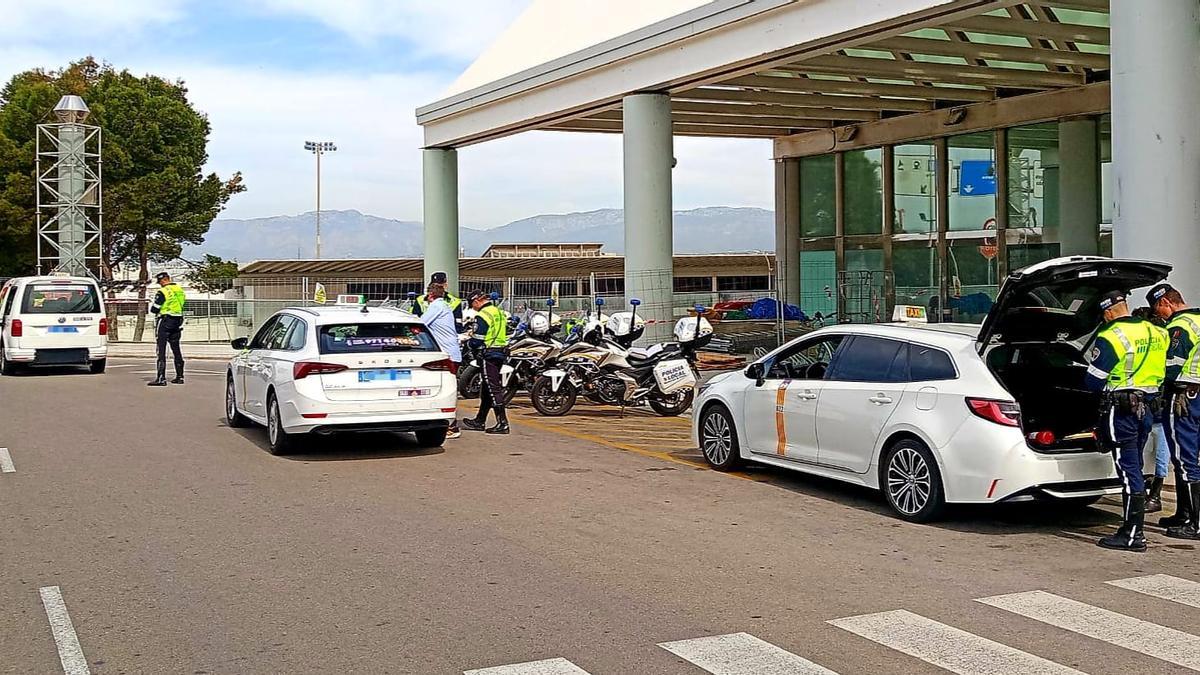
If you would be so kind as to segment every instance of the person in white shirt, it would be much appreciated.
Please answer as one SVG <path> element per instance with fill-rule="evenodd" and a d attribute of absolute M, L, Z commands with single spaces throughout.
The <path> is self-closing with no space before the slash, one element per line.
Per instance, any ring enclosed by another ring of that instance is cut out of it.
<path fill-rule="evenodd" d="M 451 372 L 456 375 L 461 364 L 462 356 L 454 311 L 447 302 L 445 285 L 440 283 L 430 283 L 424 296 L 428 303 L 419 316 L 429 329 L 440 350 L 448 354 L 452 363 Z M 461 436 L 457 419 L 451 422 L 446 438 L 457 438 Z"/>

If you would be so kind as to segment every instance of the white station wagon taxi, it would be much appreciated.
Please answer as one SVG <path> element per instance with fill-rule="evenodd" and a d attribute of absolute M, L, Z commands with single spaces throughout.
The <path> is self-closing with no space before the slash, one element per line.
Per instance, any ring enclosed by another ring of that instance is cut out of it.
<path fill-rule="evenodd" d="M 286 454 L 292 447 L 297 434 L 328 434 L 340 431 L 377 431 L 414 432 L 421 447 L 435 447 L 444 443 L 449 423 L 456 415 L 456 380 L 447 354 L 441 352 L 424 324 L 411 314 L 393 308 L 356 306 L 286 308 L 268 319 L 251 338 L 239 338 L 231 343 L 240 353 L 229 362 L 225 401 L 227 424 L 239 428 L 252 421 L 266 426 L 271 454 Z"/>
<path fill-rule="evenodd" d="M 108 322 L 100 290 L 95 280 L 88 277 L 43 276 L 13 278 L 0 288 L 0 372 L 10 376 L 26 366 L 85 366 L 95 373 L 103 373 L 106 367 Z"/>

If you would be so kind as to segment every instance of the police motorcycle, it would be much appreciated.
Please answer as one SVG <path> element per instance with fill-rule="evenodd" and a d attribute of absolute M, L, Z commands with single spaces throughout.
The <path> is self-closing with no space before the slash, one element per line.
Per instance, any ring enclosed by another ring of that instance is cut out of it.
<path fill-rule="evenodd" d="M 580 341 L 564 348 L 558 356 L 558 367 L 546 370 L 536 379 L 530 391 L 531 401 L 540 414 L 547 416 L 563 416 L 573 408 L 580 394 L 598 403 L 627 407 L 647 404 L 660 416 L 679 416 L 692 404 L 697 377 L 694 365 L 695 352 L 712 340 L 712 326 L 702 317 L 703 307 L 697 306 L 697 317 L 685 317 L 676 323 L 674 333 L 677 341 L 658 344 L 644 350 L 631 347 L 644 331 L 644 321 L 637 317 L 638 299 L 631 300 L 632 311 L 615 313 L 605 322 L 599 321 L 603 298 L 597 298 L 596 316 L 584 325 Z"/>
<path fill-rule="evenodd" d="M 465 399 L 480 399 L 483 380 L 483 368 L 482 349 L 473 347 L 471 342 L 475 335 L 475 329 L 477 312 L 467 307 L 463 312 L 463 323 L 465 330 L 459 334 L 460 347 L 463 359 L 457 377 L 457 385 L 459 397 Z M 513 374 L 513 367 L 507 363 L 501 366 L 501 374 L 502 382 L 507 383 Z M 515 332 L 520 322 L 518 318 L 505 312 L 510 333 Z M 516 392 L 505 385 L 500 403 L 506 406 Z M 493 292 L 491 300 L 496 301 L 499 295 Z"/>
<path fill-rule="evenodd" d="M 556 303 L 552 298 L 546 301 L 547 311 L 530 311 L 519 325 L 510 342 L 509 353 L 506 364 L 512 368 L 507 374 L 502 370 L 502 382 L 508 397 L 506 404 L 520 390 L 529 390 L 539 375 L 554 364 L 559 353 L 566 345 L 555 337 L 561 326 L 561 316 L 555 316 L 553 308 Z"/>

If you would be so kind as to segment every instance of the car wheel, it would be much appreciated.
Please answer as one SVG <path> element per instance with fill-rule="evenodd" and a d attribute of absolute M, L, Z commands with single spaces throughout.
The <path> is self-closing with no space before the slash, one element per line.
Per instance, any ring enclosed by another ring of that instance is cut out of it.
<path fill-rule="evenodd" d="M 415 432 L 416 437 L 418 444 L 421 448 L 434 448 L 442 446 L 445 442 L 448 431 L 447 427 L 437 429 L 426 429 Z"/>
<path fill-rule="evenodd" d="M 236 391 L 233 377 L 228 377 L 227 382 L 225 401 L 225 406 L 226 418 L 228 426 L 232 428 L 242 428 L 249 425 L 249 420 L 237 410 L 236 403 Z"/>
<path fill-rule="evenodd" d="M 711 467 L 720 471 L 730 471 L 738 468 L 745 463 L 741 456 L 736 431 L 729 412 L 724 406 L 716 404 L 707 407 L 701 417 L 699 436 L 700 446 L 706 460 Z"/>
<path fill-rule="evenodd" d="M 7 376 L 13 376 L 17 374 L 18 370 L 18 366 L 5 358 L 3 346 L 0 344 L 0 374 Z"/>
<path fill-rule="evenodd" d="M 905 439 L 894 444 L 885 451 L 880 470 L 880 485 L 891 508 L 903 519 L 912 522 L 929 522 L 941 516 L 945 507 L 944 492 L 940 473 L 933 455 L 922 442 L 912 439 Z"/>
<path fill-rule="evenodd" d="M 90 362 L 89 369 L 92 374 L 101 374 L 105 372 L 106 368 L 106 359 L 99 359 Z"/>
<path fill-rule="evenodd" d="M 564 415 L 572 409 L 577 399 L 577 389 L 569 380 L 564 379 L 561 383 L 557 392 L 553 391 L 550 377 L 540 376 L 535 382 L 530 391 L 530 398 L 534 407 L 541 415 L 554 417 Z"/>
<path fill-rule="evenodd" d="M 272 393 L 269 397 L 268 402 L 267 431 L 270 451 L 272 455 L 286 455 L 292 450 L 294 443 L 293 439 L 283 427 L 276 397 Z"/>
<path fill-rule="evenodd" d="M 692 404 L 694 397 L 694 390 L 689 388 L 682 390 L 662 399 L 650 399 L 649 402 L 651 408 L 660 416 L 673 417 L 677 416 L 685 412 Z"/>

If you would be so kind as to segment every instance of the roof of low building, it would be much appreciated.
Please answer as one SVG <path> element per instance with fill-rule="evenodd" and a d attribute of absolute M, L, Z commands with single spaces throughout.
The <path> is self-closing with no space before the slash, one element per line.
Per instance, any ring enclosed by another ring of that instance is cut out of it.
<path fill-rule="evenodd" d="M 460 260 L 459 275 L 466 278 L 500 274 L 507 276 L 575 276 L 594 272 L 600 274 L 621 274 L 624 269 L 624 257 L 617 255 L 609 256 L 480 258 L 464 258 Z M 358 258 L 354 259 L 317 259 L 259 260 L 242 265 L 239 271 L 240 276 L 273 276 L 330 275 L 351 276 L 367 274 L 383 274 L 423 278 L 424 262 L 422 258 Z M 675 272 L 699 274 L 721 270 L 744 269 L 748 267 L 774 267 L 774 253 L 723 253 L 719 254 L 686 254 L 673 256 Z"/>

